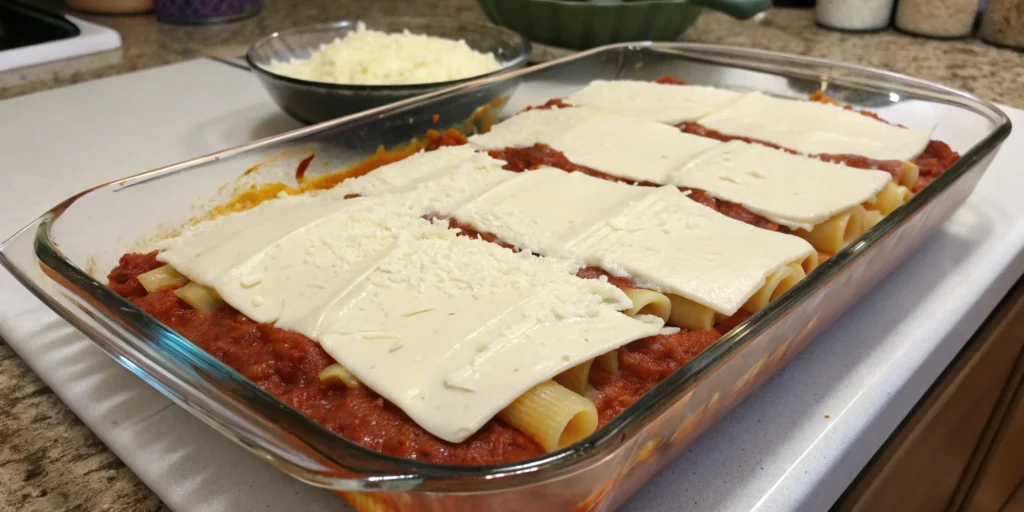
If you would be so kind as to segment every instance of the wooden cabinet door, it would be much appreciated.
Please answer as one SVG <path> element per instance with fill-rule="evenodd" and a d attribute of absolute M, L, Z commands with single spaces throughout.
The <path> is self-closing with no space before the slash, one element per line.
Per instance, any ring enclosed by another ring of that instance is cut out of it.
<path fill-rule="evenodd" d="M 1019 282 L 997 309 L 837 503 L 833 509 L 845 512 L 904 511 L 999 511 L 1010 503 L 1024 470 L 1024 408 L 1019 405 L 1020 380 L 1024 367 L 1021 361 L 1024 344 L 1024 286 Z"/>

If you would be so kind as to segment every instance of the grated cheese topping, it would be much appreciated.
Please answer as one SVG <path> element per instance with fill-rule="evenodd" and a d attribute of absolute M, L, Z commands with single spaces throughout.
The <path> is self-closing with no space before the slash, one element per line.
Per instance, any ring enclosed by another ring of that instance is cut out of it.
<path fill-rule="evenodd" d="M 266 69 L 277 74 L 310 81 L 354 85 L 402 85 L 444 82 L 478 76 L 498 70 L 502 66 L 493 53 L 485 53 L 474 50 L 463 40 L 454 40 L 403 31 L 399 33 L 387 33 L 368 29 L 361 21 L 355 31 L 322 46 L 308 58 L 272 62 Z"/>

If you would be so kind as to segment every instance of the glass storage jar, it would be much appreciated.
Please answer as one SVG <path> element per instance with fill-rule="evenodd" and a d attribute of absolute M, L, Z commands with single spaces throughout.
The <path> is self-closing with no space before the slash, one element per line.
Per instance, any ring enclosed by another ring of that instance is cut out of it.
<path fill-rule="evenodd" d="M 898 29 L 916 35 L 930 37 L 951 38 L 964 37 L 971 33 L 977 15 L 979 0 L 900 0 L 896 9 L 895 24 Z"/>
<path fill-rule="evenodd" d="M 864 31 L 879 30 L 888 27 L 892 14 L 894 0 L 818 0 L 815 9 L 816 21 L 819 25 L 829 28 L 850 31 Z"/>
<path fill-rule="evenodd" d="M 1024 0 L 989 0 L 983 14 L 980 30 L 980 37 L 986 42 L 996 45 L 1024 49 Z"/>

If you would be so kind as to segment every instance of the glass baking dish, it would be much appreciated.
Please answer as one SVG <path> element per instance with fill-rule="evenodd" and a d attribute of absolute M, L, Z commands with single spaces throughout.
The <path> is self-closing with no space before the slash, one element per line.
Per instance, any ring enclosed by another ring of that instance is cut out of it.
<path fill-rule="evenodd" d="M 644 43 L 607 46 L 506 75 L 477 81 L 130 177 L 82 192 L 53 208 L 0 246 L 0 261 L 22 284 L 124 366 L 213 427 L 283 471 L 303 481 L 337 491 L 359 510 L 612 510 L 712 424 L 794 356 L 817 333 L 906 257 L 968 197 L 1011 129 L 1007 117 L 993 105 L 968 94 L 901 75 L 815 59 L 754 50 L 681 43 Z M 380 146 L 398 147 L 431 128 L 466 127 L 465 113 L 482 106 L 470 120 L 478 125 L 565 94 L 597 78 L 651 79 L 668 74 L 692 82 L 801 98 L 820 90 L 845 103 L 879 112 L 885 119 L 911 126 L 937 125 L 934 138 L 948 142 L 963 157 L 932 184 L 852 244 L 830 258 L 787 293 L 722 337 L 718 342 L 662 382 L 614 420 L 582 442 L 536 459 L 498 466 L 446 466 L 388 457 L 342 439 L 285 405 L 105 287 L 103 278 L 122 254 L 181 225 L 252 186 L 274 182 L 293 182 L 297 162 L 316 154 L 307 174 L 343 169 L 368 157 Z"/>

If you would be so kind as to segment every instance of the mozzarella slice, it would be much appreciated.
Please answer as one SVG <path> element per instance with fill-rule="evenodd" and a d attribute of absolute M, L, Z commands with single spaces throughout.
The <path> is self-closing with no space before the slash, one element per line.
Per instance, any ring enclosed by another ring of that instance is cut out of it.
<path fill-rule="evenodd" d="M 891 125 L 838 106 L 824 103 L 772 97 L 759 92 L 751 92 L 725 107 L 699 120 L 701 125 L 719 132 L 767 141 L 806 154 L 848 154 L 883 160 L 912 160 L 920 154 L 928 144 L 933 128 L 925 130 L 913 130 Z"/>
<path fill-rule="evenodd" d="M 516 254 L 492 244 L 460 237 L 449 240 L 420 240 L 403 246 L 381 261 L 362 289 L 328 306 L 322 313 L 329 321 L 319 331 L 324 349 L 372 389 L 399 407 L 426 430 L 450 442 L 462 442 L 525 391 L 567 369 L 631 341 L 657 334 L 663 325 L 633 319 L 615 311 L 630 302 L 621 291 L 603 282 L 572 277 L 575 266 L 563 261 Z"/>
<path fill-rule="evenodd" d="M 521 113 L 495 126 L 488 133 L 471 137 L 469 142 L 480 149 L 501 149 L 507 147 L 527 147 L 538 143 L 545 144 L 561 152 L 571 161 L 617 177 L 653 183 L 662 183 L 672 170 L 696 155 L 718 144 L 715 140 L 683 133 L 674 127 L 582 107 L 545 110 L 533 110 Z"/>
<path fill-rule="evenodd" d="M 641 286 L 685 297 L 728 316 L 735 313 L 764 283 L 767 276 L 776 269 L 811 254 L 814 250 L 806 241 L 794 236 L 763 230 L 732 219 L 689 199 L 675 187 L 640 187 L 602 180 L 578 173 L 566 173 L 553 169 L 541 169 L 521 174 L 455 211 L 454 217 L 529 251 L 600 267 L 618 276 L 633 278 Z"/>
<path fill-rule="evenodd" d="M 738 92 L 712 87 L 693 85 L 659 84 L 654 82 L 630 80 L 595 80 L 586 87 L 568 96 L 565 101 L 573 105 L 601 109 L 621 115 L 673 125 L 688 121 L 696 120 L 720 109 L 741 96 Z"/>
<path fill-rule="evenodd" d="M 563 255 L 588 264 L 600 266 L 614 275 L 629 276 L 640 286 L 678 295 L 709 307 L 722 315 L 732 315 L 764 284 L 768 275 L 781 266 L 801 260 L 814 251 L 810 244 L 795 236 L 764 230 L 727 217 L 688 198 L 674 186 L 654 188 L 646 197 L 632 203 L 620 213 L 598 224 L 590 231 L 569 244 Z"/>
<path fill-rule="evenodd" d="M 581 108 L 560 108 L 558 109 L 535 109 L 520 113 L 492 126 L 489 132 L 474 135 L 468 138 L 469 144 L 478 149 L 502 149 L 508 147 L 525 147 L 540 143 L 553 146 L 562 135 L 578 126 L 592 121 L 602 114 L 597 110 Z"/>
<path fill-rule="evenodd" d="M 415 192 L 409 195 L 414 207 L 430 214 L 449 210 L 509 177 L 513 174 L 501 169 L 505 162 L 492 158 L 468 145 L 452 147 L 443 147 L 433 151 L 417 153 L 407 158 L 383 166 L 365 175 L 345 180 L 323 194 L 328 197 L 339 199 L 352 194 L 367 196 Z"/>
<path fill-rule="evenodd" d="M 496 234 L 504 241 L 541 255 L 557 255 L 563 252 L 565 242 L 592 228 L 593 224 L 614 214 L 626 204 L 649 193 L 651 189 L 598 179 L 579 173 L 569 173 L 555 168 L 543 168 L 519 174 L 454 211 L 453 215 L 461 221 L 469 223 L 479 230 Z"/>
<path fill-rule="evenodd" d="M 733 141 L 721 145 L 693 159 L 675 171 L 668 181 L 674 185 L 705 190 L 714 197 L 741 204 L 751 211 L 781 225 L 809 230 L 815 225 L 841 212 L 871 199 L 892 179 L 887 172 L 858 169 L 797 155 L 755 144 Z"/>
<path fill-rule="evenodd" d="M 326 196 L 283 198 L 187 229 L 178 237 L 165 241 L 158 259 L 172 265 L 195 282 L 214 288 L 226 302 L 250 318 L 307 335 L 378 394 L 395 404 L 429 432 L 450 442 L 461 442 L 526 390 L 568 368 L 634 340 L 657 334 L 663 325 L 628 317 L 618 312 L 632 305 L 624 293 L 606 282 L 575 278 L 578 265 L 565 260 L 518 254 L 486 242 L 460 237 L 444 223 L 432 223 L 419 217 L 408 194 L 342 200 Z"/>

